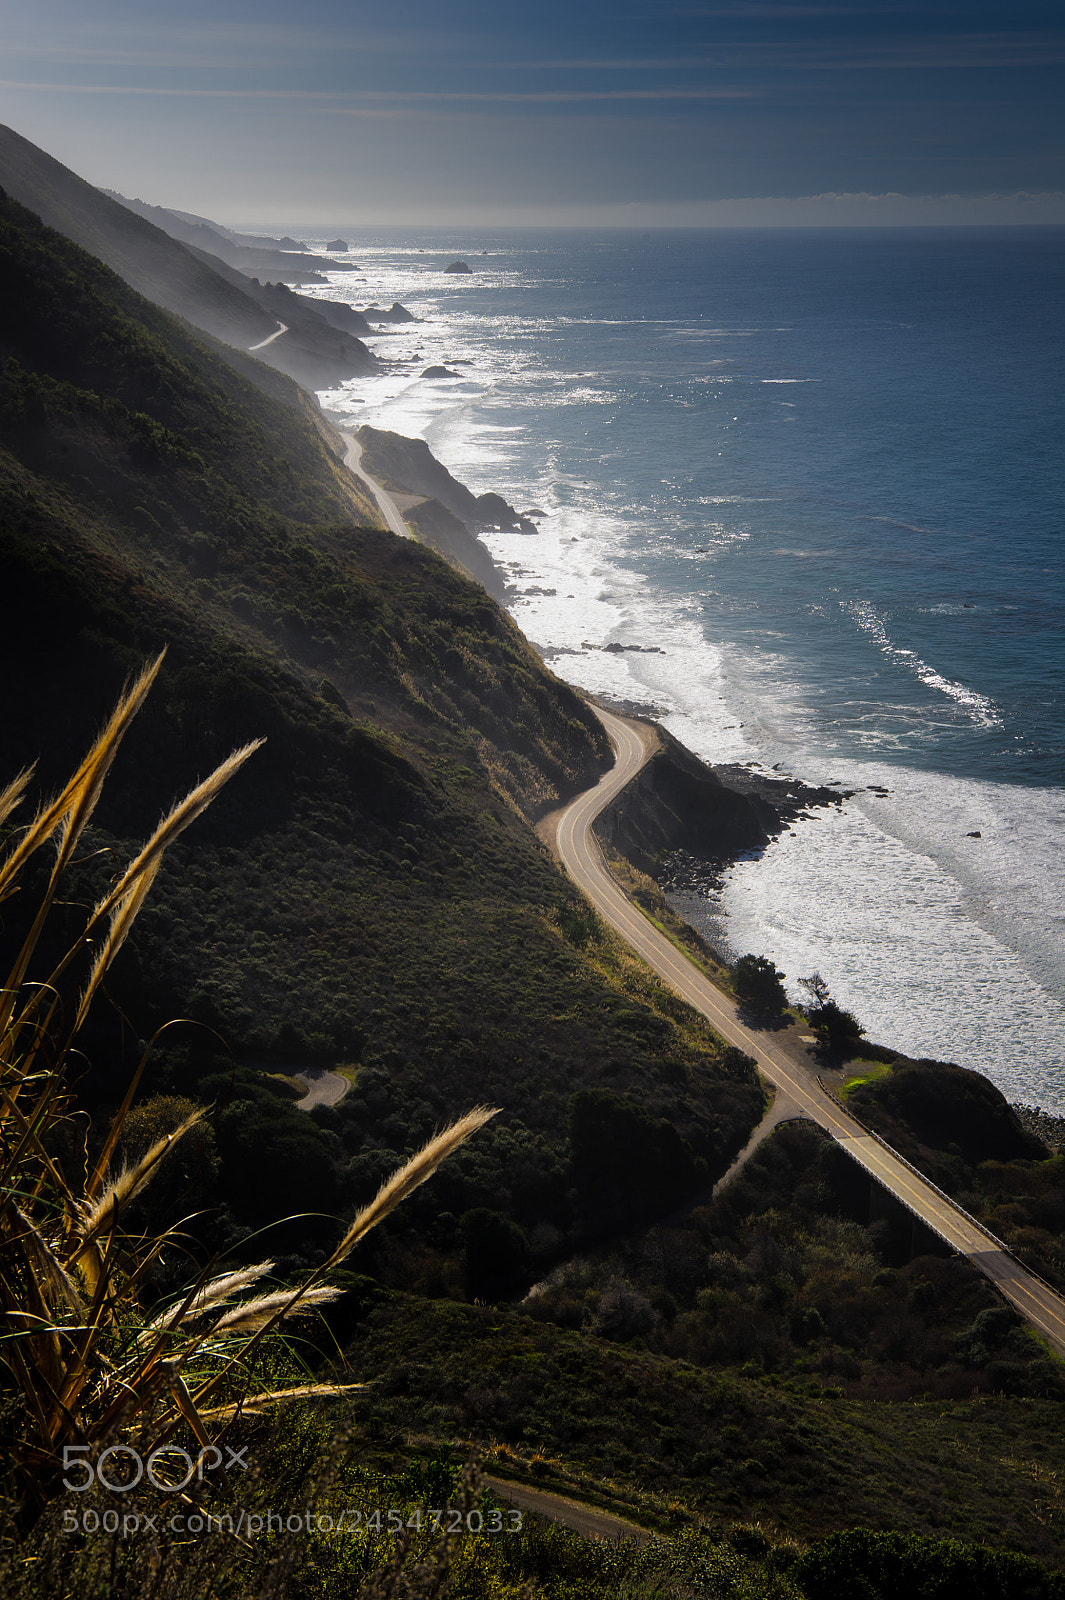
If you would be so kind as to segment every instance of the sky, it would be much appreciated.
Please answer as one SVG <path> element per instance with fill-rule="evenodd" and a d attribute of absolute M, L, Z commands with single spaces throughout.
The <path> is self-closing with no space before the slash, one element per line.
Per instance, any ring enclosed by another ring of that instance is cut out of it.
<path fill-rule="evenodd" d="M 962 4 L 772 0 L 541 0 L 535 5 L 502 0 L 253 0 L 182 0 L 181 6 L 141 0 L 0 0 L 0 119 L 98 185 L 236 225 L 586 226 L 822 225 L 1065 222 L 1065 10 L 1059 0 L 967 0 Z"/>

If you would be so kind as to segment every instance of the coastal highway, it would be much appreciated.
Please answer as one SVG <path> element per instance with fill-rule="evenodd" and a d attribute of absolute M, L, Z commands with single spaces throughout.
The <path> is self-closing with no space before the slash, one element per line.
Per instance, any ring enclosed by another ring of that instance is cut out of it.
<path fill-rule="evenodd" d="M 591 828 L 597 816 L 631 782 L 659 745 L 652 728 L 593 707 L 605 727 L 616 755 L 616 766 L 592 789 L 584 792 L 552 818 L 555 844 L 563 865 L 603 918 L 672 989 L 707 1018 L 722 1037 L 755 1058 L 760 1070 L 800 1113 L 812 1119 L 844 1147 L 848 1154 L 912 1213 L 989 1278 L 1032 1327 L 1065 1358 L 1065 1300 L 1028 1271 L 994 1237 L 887 1146 L 846 1113 L 819 1085 L 814 1074 L 786 1058 L 769 1040 L 745 1027 L 734 1005 L 628 900 L 608 871 Z"/>
<path fill-rule="evenodd" d="M 350 432 L 340 430 L 346 446 L 345 465 L 367 486 L 374 497 L 389 529 L 400 538 L 409 539 L 412 534 L 406 525 L 392 496 L 361 467 L 362 446 Z"/>
<path fill-rule="evenodd" d="M 276 331 L 259 342 L 248 348 L 250 354 L 266 348 L 288 331 L 288 326 L 279 321 Z"/>

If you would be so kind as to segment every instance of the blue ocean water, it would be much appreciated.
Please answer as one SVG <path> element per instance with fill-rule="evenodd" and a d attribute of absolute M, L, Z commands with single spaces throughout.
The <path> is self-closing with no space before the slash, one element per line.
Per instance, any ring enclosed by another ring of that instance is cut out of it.
<path fill-rule="evenodd" d="M 909 1050 L 979 1066 L 1015 1098 L 1065 1111 L 1065 866 L 1065 713 L 1061 550 L 1065 428 L 1065 229 L 615 233 L 350 235 L 361 275 L 341 274 L 318 293 L 361 303 L 401 301 L 424 319 L 375 342 L 391 369 L 321 397 L 344 418 L 422 436 L 461 480 L 542 512 L 538 536 L 490 535 L 485 539 L 511 576 L 514 617 L 563 678 L 656 710 L 683 742 L 709 760 L 758 764 L 859 791 L 732 870 L 711 916 L 732 949 L 767 953 L 795 980 L 817 968 L 875 1036 Z M 457 375 L 442 381 L 420 376 L 439 363 Z M 455 256 L 469 262 L 469 275 L 442 272 Z"/>

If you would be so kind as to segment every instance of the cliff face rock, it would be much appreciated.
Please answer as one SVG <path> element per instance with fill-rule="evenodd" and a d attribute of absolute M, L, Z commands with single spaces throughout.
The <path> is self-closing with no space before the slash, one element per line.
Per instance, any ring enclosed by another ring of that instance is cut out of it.
<path fill-rule="evenodd" d="M 429 498 L 403 512 L 405 522 L 410 526 L 418 538 L 460 571 L 481 584 L 493 598 L 502 601 L 506 583 L 487 550 L 470 531 L 466 524 L 437 500 Z"/>
<path fill-rule="evenodd" d="M 476 497 L 477 513 L 482 527 L 528 535 L 537 533 L 535 525 L 523 514 L 519 513 L 501 496 L 492 492 L 487 492 Z"/>
<path fill-rule="evenodd" d="M 840 804 L 852 791 L 818 787 L 737 766 L 711 767 L 690 752 L 662 727 L 657 728 L 663 747 L 641 772 L 640 776 L 601 817 L 596 829 L 642 871 L 654 874 L 659 856 L 673 850 L 683 850 L 720 865 L 732 860 L 742 851 L 759 850 L 798 819 L 807 817 L 811 808 Z"/>
<path fill-rule="evenodd" d="M 600 817 L 595 830 L 644 872 L 653 872 L 659 854 L 679 847 L 723 860 L 742 850 L 762 848 L 782 825 L 780 815 L 770 803 L 756 796 L 744 795 L 723 783 L 718 774 L 679 744 L 666 730 L 658 729 L 663 745 L 637 778 Z"/>
<path fill-rule="evenodd" d="M 364 308 L 362 315 L 374 324 L 389 323 L 413 323 L 421 320 L 395 300 L 390 309 L 384 310 L 375 305 L 371 305 Z"/>
<path fill-rule="evenodd" d="M 442 464 L 434 458 L 424 440 L 409 439 L 389 431 L 363 426 L 356 433 L 364 451 L 366 469 L 391 490 L 420 495 L 437 500 L 471 529 L 496 528 L 535 533 L 536 529 L 499 495 L 490 493 L 477 496 L 455 479 Z"/>
<path fill-rule="evenodd" d="M 359 336 L 374 333 L 370 323 L 362 313 L 345 303 L 299 295 L 289 292 L 300 305 L 313 311 L 330 326 L 346 333 Z"/>
<path fill-rule="evenodd" d="M 504 577 L 476 536 L 478 528 L 498 526 L 500 517 L 519 520 L 517 513 L 498 495 L 475 496 L 435 459 L 424 441 L 411 439 L 364 425 L 355 435 L 363 448 L 363 466 L 389 490 L 408 499 L 401 514 L 418 539 L 468 576 L 481 583 L 494 598 L 501 600 L 505 592 Z"/>

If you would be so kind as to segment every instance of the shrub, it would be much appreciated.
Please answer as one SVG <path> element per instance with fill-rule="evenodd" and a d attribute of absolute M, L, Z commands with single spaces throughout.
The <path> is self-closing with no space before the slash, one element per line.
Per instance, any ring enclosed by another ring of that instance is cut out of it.
<path fill-rule="evenodd" d="M 56 857 L 0 995 L 0 1179 L 5 1197 L 0 1219 L 0 1306 L 4 1310 L 3 1376 L 12 1436 L 7 1446 L 26 1504 L 38 1509 L 57 1493 L 67 1447 L 114 1446 L 133 1436 L 142 1457 L 183 1428 L 205 1449 L 214 1426 L 277 1399 L 347 1393 L 354 1386 L 318 1385 L 265 1389 L 250 1364 L 258 1346 L 285 1318 L 336 1298 L 340 1290 L 321 1285 L 326 1271 L 345 1262 L 357 1242 L 494 1113 L 482 1108 L 470 1113 L 413 1156 L 358 1214 L 326 1261 L 294 1287 L 249 1295 L 274 1268 L 270 1260 L 212 1277 L 204 1271 L 174 1297 L 145 1310 L 142 1285 L 175 1230 L 147 1236 L 127 1229 L 127 1212 L 169 1154 L 203 1125 L 203 1108 L 163 1110 L 151 1101 L 135 1117 L 130 1111 L 147 1059 L 147 1050 L 92 1157 L 69 1085 L 88 1009 L 151 887 L 165 850 L 204 809 L 257 746 L 246 745 L 172 809 L 128 867 L 114 879 L 90 914 L 87 925 L 42 981 L 31 980 L 33 962 L 43 957 L 47 924 L 124 733 L 140 708 L 161 665 L 162 656 L 122 696 L 109 722 L 72 778 L 13 840 L 0 864 L 0 901 L 11 899 L 25 882 L 36 853 L 51 844 Z M 0 792 L 0 827 L 10 818 L 30 780 L 26 771 Z M 131 1150 L 130 1163 L 116 1170 L 111 1164 L 124 1138 Z"/>
<path fill-rule="evenodd" d="M 784 973 L 765 957 L 746 954 L 738 960 L 732 970 L 731 979 L 733 989 L 740 1006 L 754 1015 L 769 1018 L 779 1017 L 787 1007 L 787 996 L 784 986 Z"/>

